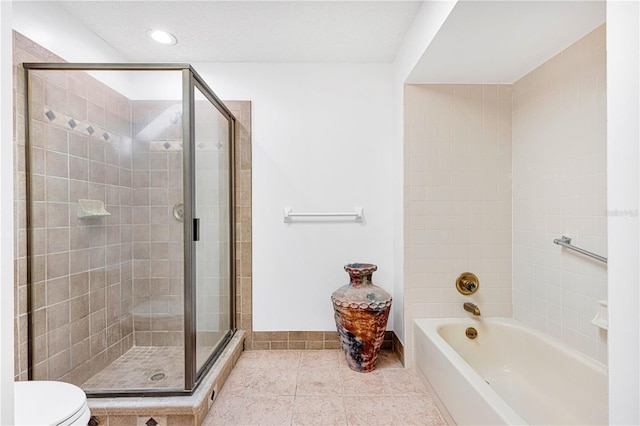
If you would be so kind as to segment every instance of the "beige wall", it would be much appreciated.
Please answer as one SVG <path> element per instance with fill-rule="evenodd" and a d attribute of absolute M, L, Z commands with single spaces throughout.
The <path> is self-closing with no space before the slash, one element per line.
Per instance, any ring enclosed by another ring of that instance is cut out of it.
<path fill-rule="evenodd" d="M 597 300 L 607 298 L 607 269 L 605 264 L 552 244 L 553 239 L 566 235 L 578 246 L 606 257 L 607 253 L 606 156 L 606 70 L 605 29 L 603 25 L 513 84 L 513 295 L 514 317 L 559 339 L 568 345 L 603 363 L 607 362 L 606 333 L 590 323 L 597 310 Z M 614 215 L 625 212 L 610 212 Z"/>
<path fill-rule="evenodd" d="M 34 379 L 63 380 L 79 384 L 130 348 L 133 343 L 130 311 L 132 294 L 131 206 L 130 101 L 82 72 L 38 71 L 32 73 L 31 134 L 32 138 L 31 179 L 33 239 L 31 276 L 34 341 Z M 23 78 L 21 62 L 62 61 L 49 52 L 14 32 L 14 69 L 16 77 L 16 119 L 15 162 L 18 179 L 15 191 L 17 284 L 16 319 L 16 378 L 27 379 L 27 309 L 26 192 Z M 77 219 L 77 199 L 101 200 L 112 216 L 96 219 Z"/>
<path fill-rule="evenodd" d="M 504 85 L 406 85 L 405 90 L 405 310 L 406 365 L 411 366 L 413 319 L 421 317 L 466 317 L 462 304 L 467 300 L 476 303 L 484 316 L 511 316 L 511 87 Z M 475 273 L 480 281 L 480 290 L 474 295 L 466 297 L 456 292 L 455 283 L 457 276 L 466 270 Z"/>
<path fill-rule="evenodd" d="M 552 240 L 566 234 L 577 245 L 604 256 L 607 251 L 606 162 L 606 75 L 605 29 L 603 25 L 512 85 L 409 85 L 405 87 L 405 317 L 408 360 L 412 352 L 412 319 L 419 317 L 457 317 L 469 315 L 460 306 L 467 300 L 475 301 L 485 316 L 512 316 L 549 334 L 598 361 L 606 364 L 606 333 L 590 324 L 597 310 L 597 300 L 607 298 L 607 265 L 552 244 Z M 455 292 L 454 281 L 459 273 L 468 270 L 480 276 L 481 289 L 468 299 Z M 634 214 L 612 211 L 612 215 Z"/>

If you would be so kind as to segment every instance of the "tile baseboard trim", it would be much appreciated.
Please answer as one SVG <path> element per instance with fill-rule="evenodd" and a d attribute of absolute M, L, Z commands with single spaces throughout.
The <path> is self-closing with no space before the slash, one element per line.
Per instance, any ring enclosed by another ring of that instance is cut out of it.
<path fill-rule="evenodd" d="M 395 333 L 394 331 L 393 334 L 393 343 L 392 348 L 393 350 L 404 367 L 406 367 L 405 361 L 404 350 L 404 345 Z"/>
<path fill-rule="evenodd" d="M 341 349 L 337 331 L 252 331 L 251 347 L 245 347 L 246 350 L 308 350 Z M 392 349 L 398 356 L 404 366 L 404 346 L 393 330 L 386 331 L 381 349 Z"/>

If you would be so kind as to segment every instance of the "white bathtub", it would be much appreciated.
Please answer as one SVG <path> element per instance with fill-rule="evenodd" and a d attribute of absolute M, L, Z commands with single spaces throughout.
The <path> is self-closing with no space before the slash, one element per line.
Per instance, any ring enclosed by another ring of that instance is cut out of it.
<path fill-rule="evenodd" d="M 461 425 L 485 425 L 514 424 L 552 425 L 571 424 L 575 425 L 608 424 L 606 368 L 575 351 L 564 347 L 552 338 L 527 328 L 514 319 L 485 319 L 414 319 L 415 364 L 419 374 L 435 392 L 448 420 Z M 465 336 L 466 327 L 475 327 L 479 336 L 472 341 Z"/>

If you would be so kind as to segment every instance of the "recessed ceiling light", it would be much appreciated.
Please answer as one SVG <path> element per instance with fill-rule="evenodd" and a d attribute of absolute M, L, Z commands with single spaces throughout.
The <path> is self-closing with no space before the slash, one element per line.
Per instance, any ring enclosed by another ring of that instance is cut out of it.
<path fill-rule="evenodd" d="M 176 37 L 172 34 L 164 30 L 156 29 L 148 29 L 147 32 L 147 36 L 156 42 L 161 44 L 168 45 L 176 45 L 177 41 Z"/>

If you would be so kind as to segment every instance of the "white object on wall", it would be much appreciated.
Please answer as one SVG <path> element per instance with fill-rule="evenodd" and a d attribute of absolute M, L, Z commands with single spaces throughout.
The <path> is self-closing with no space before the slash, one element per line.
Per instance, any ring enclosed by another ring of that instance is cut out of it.
<path fill-rule="evenodd" d="M 359 206 L 354 207 L 354 211 L 350 212 L 294 212 L 291 206 L 287 206 L 283 208 L 284 222 L 291 222 L 293 218 L 297 217 L 302 218 L 309 218 L 313 219 L 324 218 L 336 218 L 340 219 L 349 218 L 353 218 L 357 222 L 362 221 L 363 215 L 363 208 Z"/>
<path fill-rule="evenodd" d="M 79 199 L 77 203 L 77 214 L 79 219 L 86 219 L 106 217 L 111 215 L 105 208 L 104 202 L 100 200 Z"/>
<path fill-rule="evenodd" d="M 608 304 L 606 300 L 598 300 L 598 306 L 597 310 L 596 315 L 591 321 L 592 324 L 604 330 L 608 330 Z"/>

